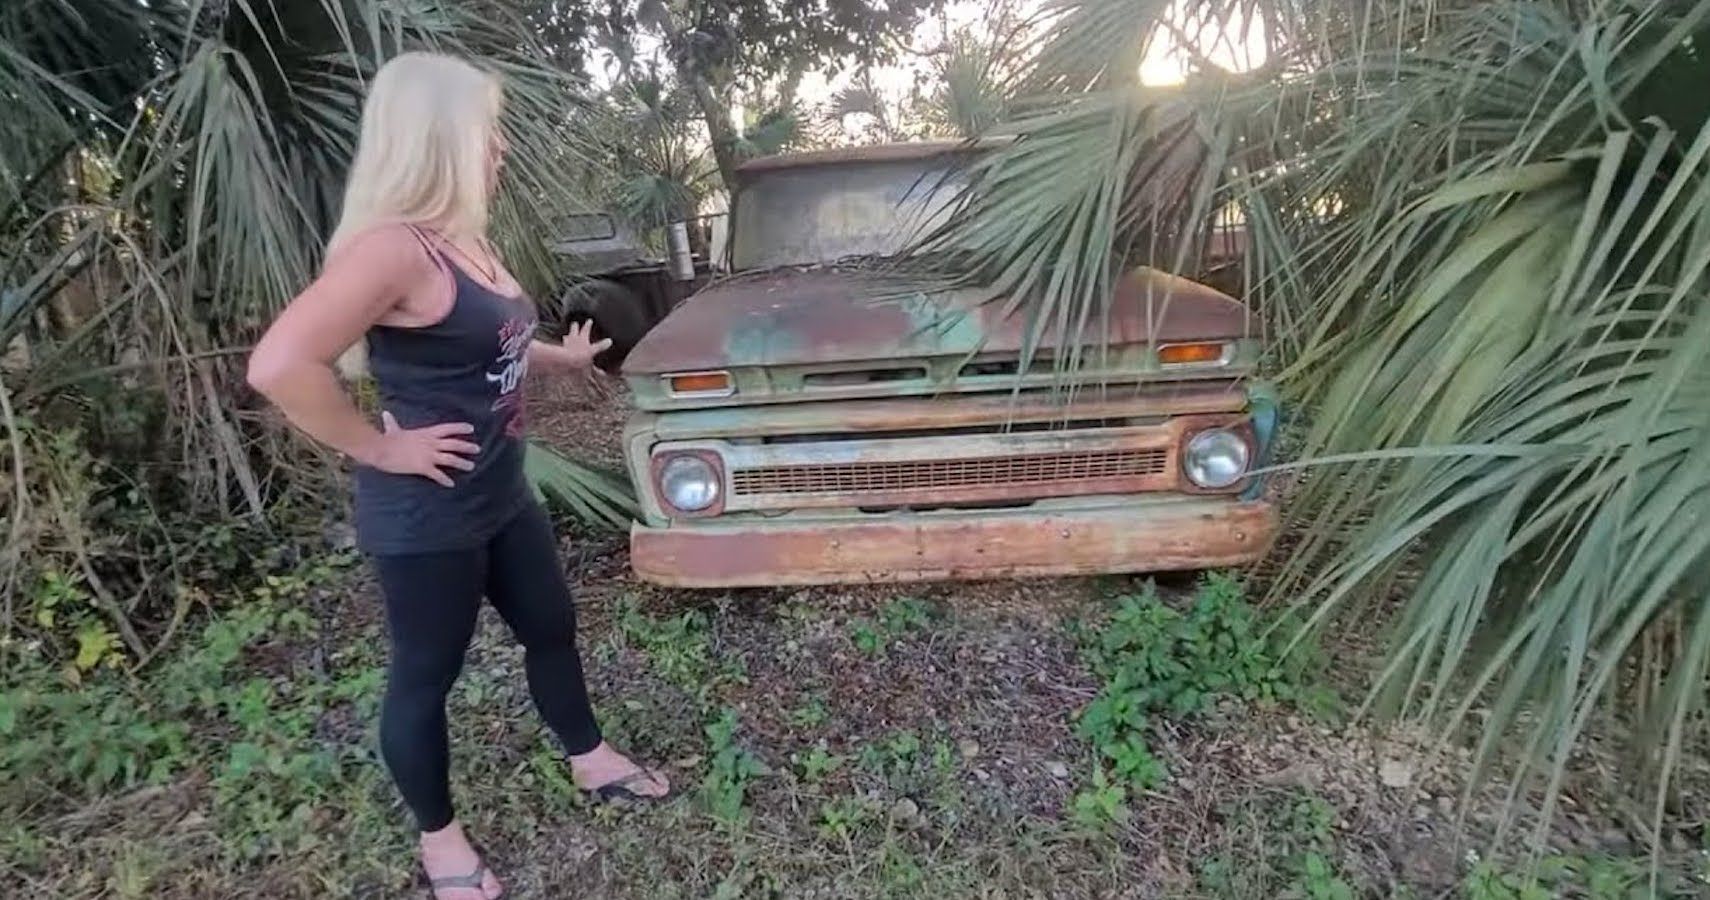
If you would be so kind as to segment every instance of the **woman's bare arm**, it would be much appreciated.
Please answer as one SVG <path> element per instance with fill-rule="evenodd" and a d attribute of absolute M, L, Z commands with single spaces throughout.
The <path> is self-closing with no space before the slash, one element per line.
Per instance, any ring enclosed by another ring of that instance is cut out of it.
<path fill-rule="evenodd" d="M 294 427 L 364 464 L 387 471 L 422 475 L 449 486 L 452 481 L 443 468 L 469 469 L 473 464 L 461 454 L 476 454 L 478 446 L 455 438 L 474 431 L 468 423 L 444 423 L 405 432 L 386 416 L 384 430 L 378 429 L 362 415 L 339 381 L 334 366 L 338 355 L 365 335 L 366 331 L 410 299 L 432 289 L 437 274 L 413 237 L 403 228 L 387 228 L 365 235 L 330 260 L 323 274 L 290 304 L 266 332 L 249 358 L 248 382 L 281 409 Z"/>

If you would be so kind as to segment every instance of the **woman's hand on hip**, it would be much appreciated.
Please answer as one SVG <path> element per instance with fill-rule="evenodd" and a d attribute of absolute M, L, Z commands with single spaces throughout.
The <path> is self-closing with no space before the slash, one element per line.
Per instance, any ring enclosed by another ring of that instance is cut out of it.
<path fill-rule="evenodd" d="M 389 412 L 382 412 L 383 430 L 373 449 L 363 461 L 374 468 L 388 473 L 418 475 L 432 480 L 446 487 L 453 487 L 453 481 L 447 470 L 471 471 L 476 464 L 469 457 L 480 453 L 479 445 L 459 438 L 474 433 L 474 427 L 467 423 L 447 423 L 415 429 L 403 429 Z"/>

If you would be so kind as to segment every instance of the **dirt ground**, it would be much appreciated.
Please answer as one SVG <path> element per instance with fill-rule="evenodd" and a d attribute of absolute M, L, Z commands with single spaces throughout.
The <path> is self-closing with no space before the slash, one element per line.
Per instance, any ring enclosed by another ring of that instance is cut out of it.
<path fill-rule="evenodd" d="M 1074 717 L 1100 689 L 1080 652 L 1076 624 L 1098 620 L 1137 580 L 1105 579 L 780 591 L 688 592 L 653 589 L 629 577 L 622 538 L 566 532 L 566 570 L 577 591 L 585 661 L 609 738 L 662 767 L 679 789 L 671 803 L 639 809 L 594 808 L 577 796 L 528 702 L 518 649 L 488 612 L 453 699 L 455 778 L 461 813 L 516 898 L 988 898 L 1641 896 L 1634 860 L 1641 846 L 1619 817 L 1572 797 L 1597 795 L 1612 773 L 1589 763 L 1550 839 L 1570 873 L 1523 894 L 1518 861 L 1481 862 L 1501 801 L 1497 791 L 1461 810 L 1465 756 L 1426 757 L 1422 740 L 1312 718 L 1290 708 L 1221 703 L 1210 715 L 1153 725 L 1154 750 L 1170 774 L 1157 788 L 1129 798 L 1123 819 L 1092 828 L 1071 813 L 1093 776 L 1094 752 L 1074 729 Z M 328 685 L 303 737 L 240 779 L 231 775 L 236 737 L 163 786 L 67 806 L 14 829 L 3 897 L 418 897 L 406 821 L 373 755 L 372 724 L 383 652 L 372 583 L 357 566 L 302 595 L 317 625 L 305 636 L 264 635 L 246 650 L 234 684 L 267 683 L 278 697 L 308 682 Z M 613 458 L 623 415 L 622 391 L 565 386 L 532 397 L 536 434 L 570 454 Z M 1329 648 L 1343 694 L 1356 699 L 1374 647 L 1354 640 Z M 1702 889 L 1702 847 L 1674 846 L 1680 896 Z M 1174 579 L 1167 591 L 1189 592 L 1192 580 Z"/>

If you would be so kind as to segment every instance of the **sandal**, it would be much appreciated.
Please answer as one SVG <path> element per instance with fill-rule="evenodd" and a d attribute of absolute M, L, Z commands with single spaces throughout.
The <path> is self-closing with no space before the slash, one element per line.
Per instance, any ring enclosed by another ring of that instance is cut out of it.
<path fill-rule="evenodd" d="M 489 873 L 485 862 L 487 855 L 484 847 L 471 839 L 470 845 L 478 857 L 473 871 L 465 875 L 442 876 L 434 879 L 426 871 L 424 866 L 421 871 L 423 879 L 427 881 L 430 900 L 440 900 L 440 890 L 475 890 L 483 899 L 487 896 L 484 882 Z M 509 895 L 502 884 L 497 900 Z"/>
<path fill-rule="evenodd" d="M 641 767 L 633 772 L 593 789 L 585 789 L 585 793 L 602 803 L 628 803 L 645 804 L 656 803 L 669 798 L 669 791 L 664 795 L 655 796 L 639 793 L 632 790 L 632 786 L 643 780 L 650 780 L 659 784 L 666 784 L 665 780 L 648 768 Z"/>
<path fill-rule="evenodd" d="M 446 876 L 428 879 L 428 889 L 433 900 L 440 900 L 440 890 L 462 890 L 471 889 L 486 897 L 484 886 L 487 870 L 484 861 L 478 862 L 474 871 L 466 875 Z"/>

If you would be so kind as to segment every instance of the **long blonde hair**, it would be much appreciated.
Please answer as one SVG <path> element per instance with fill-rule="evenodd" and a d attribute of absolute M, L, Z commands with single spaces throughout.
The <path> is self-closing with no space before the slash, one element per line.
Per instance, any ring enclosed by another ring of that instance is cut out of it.
<path fill-rule="evenodd" d="M 423 225 L 453 237 L 482 237 L 489 218 L 491 153 L 502 102 L 500 80 L 461 59 L 431 53 L 407 53 L 390 60 L 376 73 L 364 105 L 359 143 L 347 182 L 340 221 L 327 246 L 329 258 L 358 235 L 377 226 L 398 223 Z M 359 340 L 339 358 L 339 368 L 348 378 L 366 373 L 366 341 Z"/>

